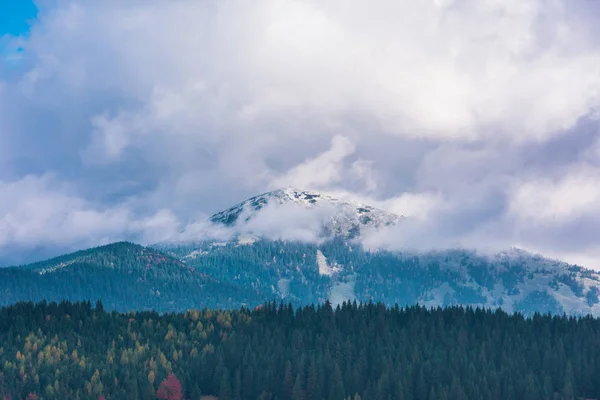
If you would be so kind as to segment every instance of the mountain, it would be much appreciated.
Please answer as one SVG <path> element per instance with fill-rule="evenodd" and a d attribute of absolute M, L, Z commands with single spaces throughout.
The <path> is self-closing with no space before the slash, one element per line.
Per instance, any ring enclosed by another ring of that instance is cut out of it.
<path fill-rule="evenodd" d="M 243 287 L 235 287 L 220 282 L 173 257 L 162 253 L 154 249 L 127 242 L 121 242 L 64 255 L 46 261 L 18 267 L 0 268 L 0 306 L 22 301 L 58 301 L 65 300 L 78 301 L 85 300 L 94 301 L 101 299 L 107 308 L 125 311 L 132 310 L 154 309 L 162 311 L 172 311 L 206 307 L 228 307 L 231 295 L 242 303 L 246 301 L 256 302 L 261 300 Z"/>
<path fill-rule="evenodd" d="M 243 306 L 254 307 L 272 299 L 301 305 L 331 301 L 335 306 L 345 301 L 380 301 L 390 306 L 420 304 L 430 306 L 466 305 L 490 308 L 504 308 L 507 312 L 600 315 L 600 273 L 515 249 L 494 256 L 463 249 L 453 249 L 423 252 L 368 251 L 356 240 L 363 232 L 402 223 L 402 217 L 365 205 L 347 202 L 322 194 L 294 189 L 284 189 L 256 196 L 213 216 L 212 223 L 244 228 L 274 210 L 279 218 L 296 209 L 303 211 L 302 217 L 318 217 L 321 239 L 318 243 L 271 239 L 257 235 L 250 230 L 227 241 L 206 240 L 163 243 L 149 248 L 123 242 L 70 254 L 40 263 L 0 270 L 0 305 L 25 300 L 102 300 L 107 308 L 123 310 L 152 308 L 161 311 L 173 311 L 207 307 L 237 308 Z"/>
<path fill-rule="evenodd" d="M 214 215 L 210 218 L 211 222 L 228 226 L 243 225 L 255 219 L 267 208 L 281 208 L 285 207 L 284 212 L 294 208 L 302 210 L 310 210 L 322 216 L 321 230 L 318 234 L 323 237 L 340 237 L 348 239 L 360 236 L 362 230 L 378 229 L 385 226 L 396 225 L 403 217 L 364 204 L 347 202 L 331 196 L 314 192 L 291 188 L 287 188 L 265 193 L 248 199 Z"/>
<path fill-rule="evenodd" d="M 491 256 L 460 249 L 417 253 L 409 252 L 367 251 L 358 244 L 337 240 L 316 244 L 260 239 L 255 241 L 207 242 L 188 245 L 184 244 L 162 249 L 195 269 L 221 280 L 255 288 L 268 297 L 300 304 L 306 304 L 328 300 L 336 305 L 346 301 L 380 301 L 390 306 L 419 304 L 430 306 L 468 305 L 490 308 L 502 308 L 509 312 L 587 315 L 600 315 L 600 274 L 580 267 L 549 259 L 517 249 Z"/>

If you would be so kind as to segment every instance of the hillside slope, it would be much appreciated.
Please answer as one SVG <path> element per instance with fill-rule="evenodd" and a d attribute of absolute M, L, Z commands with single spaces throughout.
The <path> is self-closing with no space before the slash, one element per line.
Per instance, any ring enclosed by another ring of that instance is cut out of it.
<path fill-rule="evenodd" d="M 489 256 L 463 250 L 453 250 L 419 253 L 368 252 L 358 245 L 339 240 L 317 244 L 257 239 L 253 241 L 209 242 L 164 246 L 158 250 L 127 243 L 118 243 L 71 254 L 44 262 L 21 267 L 0 269 L 0 306 L 20 301 L 63 300 L 102 300 L 106 308 L 121 310 L 155 309 L 161 311 L 183 311 L 191 308 L 257 306 L 265 301 L 276 300 L 302 305 L 331 301 L 335 306 L 345 301 L 380 301 L 388 305 L 408 305 L 445 306 L 458 304 L 490 308 L 500 307 L 509 312 L 600 315 L 600 275 L 594 271 L 518 251 Z"/>
<path fill-rule="evenodd" d="M 227 243 L 209 242 L 172 246 L 162 250 L 197 270 L 222 281 L 253 288 L 269 299 L 274 298 L 299 304 L 306 304 L 329 300 L 335 305 L 345 301 L 380 301 L 386 304 L 441 306 L 458 304 L 492 308 L 500 307 L 509 312 L 522 312 L 529 315 L 535 312 L 582 315 L 589 314 L 600 315 L 600 273 L 517 250 L 490 256 L 464 250 L 452 250 L 417 253 L 408 252 L 366 251 L 360 246 L 342 241 L 328 241 L 320 245 L 286 241 L 256 240 L 252 242 L 232 241 Z"/>
<path fill-rule="evenodd" d="M 24 266 L 0 269 L 0 305 L 12 304 L 18 301 L 67 300 L 76 301 L 101 299 L 107 308 L 127 311 L 133 309 L 154 309 L 164 311 L 184 310 L 190 308 L 215 307 L 227 307 L 229 296 L 234 296 L 241 301 L 258 301 L 249 291 L 242 288 L 243 294 L 235 288 L 222 283 L 186 265 L 177 259 L 150 248 L 126 242 L 119 242 L 66 255 L 42 262 Z"/>

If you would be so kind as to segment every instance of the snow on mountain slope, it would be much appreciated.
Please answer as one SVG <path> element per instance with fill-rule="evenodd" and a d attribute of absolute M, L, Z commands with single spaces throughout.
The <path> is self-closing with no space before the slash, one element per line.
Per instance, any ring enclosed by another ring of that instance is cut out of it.
<path fill-rule="evenodd" d="M 334 197 L 319 193 L 291 188 L 287 188 L 266 193 L 253 197 L 214 215 L 210 218 L 211 222 L 239 228 L 251 222 L 267 209 L 281 209 L 283 213 L 293 209 L 315 210 L 322 219 L 320 235 L 325 237 L 336 236 L 346 238 L 354 238 L 360 236 L 362 230 L 369 230 L 397 224 L 402 217 L 364 204 L 347 202 Z"/>
<path fill-rule="evenodd" d="M 331 267 L 328 263 L 327 259 L 321 250 L 317 250 L 316 258 L 319 271 L 319 274 L 322 275 L 331 276 L 338 272 L 340 272 L 342 268 L 341 266 L 334 263 Z"/>
<path fill-rule="evenodd" d="M 574 315 L 600 315 L 600 273 L 560 261 L 551 259 L 519 249 L 513 249 L 492 255 L 480 254 L 474 251 L 460 250 L 446 250 L 434 251 L 418 255 L 406 253 L 403 257 L 408 258 L 419 257 L 421 265 L 438 265 L 446 271 L 450 271 L 456 274 L 453 280 L 426 291 L 419 299 L 419 303 L 429 306 L 435 306 L 441 304 L 465 304 L 457 299 L 458 292 L 471 292 L 469 305 L 493 308 L 499 307 L 509 312 L 519 311 L 527 313 L 538 312 L 566 313 Z"/>

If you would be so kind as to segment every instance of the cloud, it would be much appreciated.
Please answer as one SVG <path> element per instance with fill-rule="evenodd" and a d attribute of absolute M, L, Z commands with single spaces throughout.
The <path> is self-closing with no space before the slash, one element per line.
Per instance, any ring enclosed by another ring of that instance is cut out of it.
<path fill-rule="evenodd" d="M 598 117 L 600 110 L 600 34 L 597 2 L 575 0 L 481 1 L 474 4 L 459 0 L 387 1 L 367 5 L 357 0 L 264 1 L 249 3 L 237 0 L 213 1 L 66 1 L 48 2 L 28 36 L 13 40 L 22 49 L 20 61 L 0 64 L 0 180 L 5 197 L 0 213 L 5 228 L 0 234 L 0 246 L 18 242 L 23 245 L 95 243 L 131 235 L 153 240 L 252 195 L 280 186 L 300 186 L 353 197 L 404 215 L 415 215 L 422 225 L 406 231 L 426 245 L 521 246 L 546 253 L 555 252 L 597 262 L 586 265 L 600 268 L 600 252 L 587 238 L 600 236 L 600 230 L 586 221 L 597 221 L 595 183 L 600 181 Z"/>
<path fill-rule="evenodd" d="M 247 222 L 242 220 L 235 229 L 245 232 L 249 232 L 262 237 L 267 237 L 271 239 L 294 240 L 305 242 L 311 242 L 320 241 L 319 237 L 322 229 L 322 223 L 334 214 L 334 210 L 329 207 L 319 207 L 312 209 L 300 207 L 293 203 L 286 204 L 271 204 L 263 209 Z"/>
<path fill-rule="evenodd" d="M 331 144 L 331 148 L 315 158 L 307 160 L 301 164 L 295 166 L 284 175 L 273 180 L 272 185 L 275 189 L 288 186 L 305 188 L 310 189 L 315 188 L 317 189 L 329 186 L 340 181 L 342 177 L 342 172 L 344 167 L 343 162 L 346 158 L 355 152 L 356 148 L 354 144 L 345 136 L 338 135 L 333 138 Z M 366 165 L 356 162 L 353 164 L 355 171 L 359 174 L 365 174 Z"/>
<path fill-rule="evenodd" d="M 600 170 L 587 168 L 579 171 L 570 172 L 560 180 L 555 182 L 550 180 L 525 182 L 516 187 L 510 206 L 510 211 L 518 218 L 527 219 L 532 222 L 547 225 L 561 224 L 567 221 L 571 221 L 596 212 L 597 206 L 600 202 L 600 187 L 599 182 Z"/>
<path fill-rule="evenodd" d="M 178 230 L 178 223 L 174 215 L 166 209 L 158 210 L 155 214 L 144 216 L 136 216 L 127 203 L 111 207 L 87 201 L 73 193 L 71 188 L 59 182 L 51 174 L 42 176 L 27 176 L 17 181 L 9 182 L 0 182 L 0 249 L 6 251 L 12 246 L 25 247 L 29 246 L 52 245 L 60 247 L 69 247 L 74 244 L 81 246 L 89 246 L 107 243 L 125 237 L 134 237 L 144 242 L 154 242 L 173 235 Z"/>
<path fill-rule="evenodd" d="M 352 192 L 339 190 L 330 192 L 334 196 L 343 200 L 371 205 L 372 206 L 400 216 L 407 216 L 414 220 L 424 221 L 432 217 L 432 213 L 445 208 L 444 199 L 440 193 L 430 192 L 411 193 L 407 192 L 400 194 L 399 196 L 382 199 L 373 198 L 368 195 L 359 195 Z"/>

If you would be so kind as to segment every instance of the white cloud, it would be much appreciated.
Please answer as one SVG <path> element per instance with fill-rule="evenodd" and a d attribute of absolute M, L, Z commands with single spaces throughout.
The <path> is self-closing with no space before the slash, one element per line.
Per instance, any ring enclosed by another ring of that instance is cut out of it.
<path fill-rule="evenodd" d="M 546 225 L 560 224 L 565 221 L 571 221 L 591 213 L 600 215 L 598 208 L 600 201 L 600 170 L 589 168 L 585 168 L 571 172 L 557 181 L 545 180 L 540 181 L 524 182 L 516 187 L 510 204 L 510 212 L 521 220 Z"/>
<path fill-rule="evenodd" d="M 283 187 L 295 187 L 311 189 L 315 188 L 318 189 L 330 186 L 340 181 L 342 177 L 342 173 L 344 166 L 342 161 L 355 152 L 356 146 L 345 136 L 338 135 L 333 138 L 331 142 L 331 148 L 312 159 L 307 160 L 301 164 L 297 165 L 284 175 L 275 179 L 272 183 L 272 187 L 276 189 Z"/>
<path fill-rule="evenodd" d="M 355 161 L 351 165 L 350 170 L 350 174 L 355 178 L 363 182 L 367 192 L 371 192 L 376 190 L 378 186 L 378 180 L 375 172 L 373 169 L 374 162 L 369 160 L 360 159 Z"/>
<path fill-rule="evenodd" d="M 0 182 L 0 249 L 6 249 L 10 246 L 46 246 L 50 245 L 67 246 L 75 243 L 89 246 L 117 240 L 127 236 L 135 235 L 140 240 L 151 243 L 163 235 L 171 236 L 178 230 L 178 223 L 173 215 L 167 210 L 161 210 L 154 214 L 146 217 L 137 217 L 126 203 L 111 207 L 94 204 L 81 198 L 50 175 L 42 176 L 27 176 L 18 181 L 8 182 Z"/>
<path fill-rule="evenodd" d="M 404 193 L 398 196 L 383 199 L 379 199 L 346 191 L 338 191 L 328 192 L 336 197 L 348 201 L 371 205 L 371 206 L 402 216 L 406 216 L 423 221 L 431 217 L 434 211 L 439 211 L 445 208 L 443 197 L 438 193 L 431 192 L 411 193 Z"/>
<path fill-rule="evenodd" d="M 588 145 L 599 140 L 579 130 L 582 120 L 595 125 L 600 103 L 600 44 L 594 3 L 565 0 L 484 0 L 473 3 L 455 0 L 384 0 L 374 5 L 355 0 L 247 1 L 65 1 L 44 10 L 28 38 L 18 39 L 24 56 L 10 73 L 0 72 L 0 178 L 5 199 L 0 200 L 1 243 L 100 241 L 133 232 L 158 239 L 192 217 L 221 209 L 236 201 L 273 187 L 296 186 L 353 196 L 393 212 L 415 216 L 424 224 L 409 231 L 425 245 L 461 243 L 477 246 L 522 244 L 536 249 L 588 256 L 595 253 L 586 238 L 600 232 L 589 225 L 579 237 L 573 226 L 598 217 L 593 205 L 599 199 L 594 184 L 600 180 L 597 152 Z M 558 242 L 552 231 L 580 239 Z M 544 229 L 552 221 L 553 230 Z"/>
<path fill-rule="evenodd" d="M 327 220 L 329 216 L 333 215 L 334 210 L 327 207 L 320 207 L 313 209 L 308 209 L 300 207 L 293 203 L 286 204 L 272 204 L 262 210 L 253 218 L 246 222 L 244 216 L 241 217 L 237 229 L 273 239 L 296 240 L 306 242 L 313 242 L 318 240 L 323 221 Z"/>
<path fill-rule="evenodd" d="M 38 52 L 42 63 L 32 70 L 30 84 L 40 90 L 50 77 L 78 87 L 112 88 L 116 84 L 142 101 L 149 102 L 157 85 L 178 94 L 200 83 L 204 89 L 195 95 L 202 107 L 208 107 L 222 116 L 244 124 L 285 113 L 342 120 L 350 113 L 364 114 L 393 135 L 442 138 L 476 138 L 488 135 L 490 125 L 496 133 L 518 140 L 539 139 L 573 125 L 577 119 L 598 106 L 600 81 L 598 48 L 573 46 L 573 42 L 585 39 L 585 28 L 568 19 L 565 2 L 529 1 L 526 6 L 513 2 L 482 2 L 470 8 L 458 2 L 440 4 L 435 2 L 385 1 L 375 7 L 358 2 L 342 4 L 336 1 L 277 2 L 268 0 L 250 6 L 236 0 L 216 4 L 187 1 L 172 3 L 119 2 L 115 1 L 71 3 L 46 18 L 25 47 Z M 168 33 L 155 27 L 170 26 Z M 191 108 L 180 102 L 178 107 Z"/>

